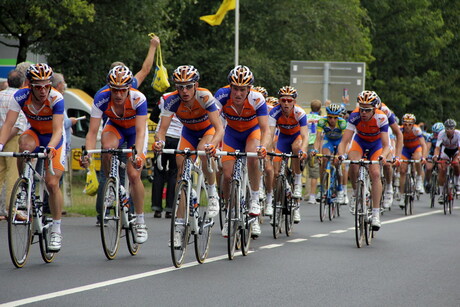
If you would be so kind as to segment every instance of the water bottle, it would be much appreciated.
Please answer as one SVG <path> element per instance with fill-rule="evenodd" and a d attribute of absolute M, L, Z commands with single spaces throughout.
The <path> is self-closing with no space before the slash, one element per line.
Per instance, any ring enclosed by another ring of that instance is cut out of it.
<path fill-rule="evenodd" d="M 191 202 L 190 215 L 193 216 L 195 212 L 197 212 L 198 205 L 197 194 L 195 190 L 195 189 L 192 188 L 191 191 Z"/>

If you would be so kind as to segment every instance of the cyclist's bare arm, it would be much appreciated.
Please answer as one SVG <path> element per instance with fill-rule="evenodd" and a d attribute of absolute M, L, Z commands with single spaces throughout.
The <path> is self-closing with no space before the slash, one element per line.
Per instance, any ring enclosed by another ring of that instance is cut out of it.
<path fill-rule="evenodd" d="M 266 147 L 267 149 L 267 151 L 270 151 L 276 148 L 274 148 L 274 143 L 273 141 L 275 137 L 276 126 L 271 126 L 269 127 L 270 135 L 270 143 L 268 147 Z"/>
<path fill-rule="evenodd" d="M 323 135 L 322 131 L 317 131 L 316 134 L 316 136 L 314 144 L 314 149 L 318 152 L 320 152 L 321 144 L 323 136 Z"/>
<path fill-rule="evenodd" d="M 138 151 L 138 153 L 142 153 L 144 147 L 145 139 L 145 133 L 147 122 L 147 116 L 145 115 L 138 115 L 137 114 L 135 123 L 136 131 L 136 137 L 135 144 L 136 148 Z"/>
<path fill-rule="evenodd" d="M 60 140 L 61 140 L 63 133 L 63 124 L 64 118 L 63 114 L 55 114 L 54 113 L 52 122 L 53 130 L 52 136 L 49 143 L 48 144 L 49 147 L 54 147 L 55 149 L 58 145 Z"/>
<path fill-rule="evenodd" d="M 222 122 L 220 119 L 219 111 L 215 111 L 207 113 L 211 123 L 215 129 L 215 133 L 211 140 L 211 143 L 217 148 L 218 148 L 220 143 L 222 140 L 224 135 L 224 131 L 223 127 Z"/>
<path fill-rule="evenodd" d="M 340 155 L 344 155 L 348 145 L 350 142 L 352 138 L 354 133 L 352 130 L 346 129 L 343 134 L 342 139 L 338 147 L 337 153 L 340 157 Z"/>
<path fill-rule="evenodd" d="M 5 145 L 8 139 L 12 129 L 20 113 L 10 110 L 7 113 L 5 121 L 2 127 L 0 127 L 1 132 L 0 133 L 0 144 Z"/>
<path fill-rule="evenodd" d="M 302 126 L 304 127 L 300 127 L 300 133 L 302 140 L 301 150 L 305 153 L 307 152 L 309 138 L 308 140 L 308 127 L 306 126 Z"/>
<path fill-rule="evenodd" d="M 381 132 L 381 136 L 382 146 L 382 155 L 383 157 L 387 157 L 390 152 L 390 146 L 389 141 L 388 132 Z M 385 158 L 383 161 L 385 162 Z"/>
<path fill-rule="evenodd" d="M 159 141 L 165 141 L 165 136 L 168 129 L 172 120 L 172 116 L 161 116 L 161 122 L 158 131 L 155 136 L 155 140 L 158 142 Z"/>
<path fill-rule="evenodd" d="M 89 150 L 95 149 L 96 145 L 97 138 L 97 134 L 100 126 L 101 120 L 101 118 L 91 117 L 90 120 L 89 129 L 86 138 L 85 146 L 86 144 L 86 149 Z"/>
<path fill-rule="evenodd" d="M 425 139 L 422 137 L 420 138 L 420 142 L 422 149 L 422 157 L 426 158 L 427 156 L 428 150 L 427 152 L 427 147 Z"/>
<path fill-rule="evenodd" d="M 403 135 L 397 123 L 395 122 L 389 127 L 392 129 L 394 136 L 395 134 L 396 139 L 395 156 L 401 157 L 402 153 L 403 141 Z"/>
<path fill-rule="evenodd" d="M 268 123 L 268 116 L 264 115 L 264 116 L 257 116 L 259 124 L 261 133 L 261 143 L 260 145 L 266 148 L 267 148 L 270 143 L 270 133 Z"/>

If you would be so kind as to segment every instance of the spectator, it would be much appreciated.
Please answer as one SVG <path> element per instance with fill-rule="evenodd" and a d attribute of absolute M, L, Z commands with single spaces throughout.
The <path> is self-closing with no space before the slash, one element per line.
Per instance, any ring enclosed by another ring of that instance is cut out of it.
<path fill-rule="evenodd" d="M 171 218 L 172 212 L 172 205 L 174 201 L 177 172 L 177 167 L 175 155 L 162 155 L 162 161 L 163 171 L 159 170 L 156 163 L 153 164 L 153 173 L 154 183 L 152 186 L 152 208 L 155 218 L 161 218 L 161 214 L 163 210 L 162 205 L 162 195 L 165 184 L 167 185 L 166 190 L 166 197 L 165 218 Z M 171 149 L 177 149 L 183 125 L 175 115 L 174 115 L 170 125 L 166 133 L 165 144 L 164 148 Z M 158 132 L 161 122 L 159 115 L 164 107 L 164 98 L 162 97 L 159 102 L 154 108 L 151 116 L 151 120 L 158 124 L 156 132 Z"/>
<path fill-rule="evenodd" d="M 314 151 L 314 143 L 316 139 L 316 134 L 317 124 L 321 116 L 321 100 L 311 100 L 311 112 L 307 116 L 307 123 L 309 130 L 309 139 L 308 152 Z M 310 184 L 310 194 L 309 198 L 308 203 L 312 204 L 316 204 L 315 196 L 317 181 L 319 177 L 319 163 L 317 159 L 311 156 L 310 155 L 308 165 Z"/>
<path fill-rule="evenodd" d="M 0 202 L 0 204 L 5 204 L 0 207 L 0 220 L 4 220 L 7 216 L 11 194 L 15 182 L 18 178 L 19 174 L 14 164 L 12 158 L 4 157 L 0 157 L 0 193 L 5 186 L 6 195 L 5 200 Z M 6 89 L 0 92 L 0 128 L 4 125 L 10 102 L 13 98 L 14 93 L 21 87 L 24 85 L 26 79 L 24 74 L 16 69 L 9 72 L 7 81 L 9 87 Z M 3 151 L 8 152 L 19 152 L 19 147 L 18 142 L 20 134 L 24 133 L 27 123 L 27 121 L 23 112 L 21 111 L 7 141 L 4 146 Z"/>

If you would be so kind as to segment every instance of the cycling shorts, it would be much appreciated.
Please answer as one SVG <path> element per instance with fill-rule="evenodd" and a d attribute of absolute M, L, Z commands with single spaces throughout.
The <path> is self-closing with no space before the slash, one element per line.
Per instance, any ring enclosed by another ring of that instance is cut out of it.
<path fill-rule="evenodd" d="M 365 151 L 365 150 L 369 150 L 368 157 L 370 157 L 370 161 L 378 160 L 378 158 L 382 153 L 382 144 L 381 139 L 378 139 L 372 142 L 365 141 L 360 138 L 359 136 L 355 135 L 355 137 L 352 142 L 351 149 L 350 147 L 349 153 L 354 151 L 359 152 L 361 157 Z"/>
<path fill-rule="evenodd" d="M 324 149 L 325 148 L 329 150 L 330 152 L 330 154 L 335 154 L 338 147 L 341 141 L 341 137 L 340 139 L 329 139 L 326 137 L 325 136 L 322 148 Z M 335 146 L 335 150 L 334 148 Z"/>
<path fill-rule="evenodd" d="M 417 146 L 410 148 L 404 146 L 402 150 L 402 159 L 408 160 L 412 158 L 413 154 L 419 152 L 421 153 L 422 152 L 422 148 L 421 145 L 417 145 Z"/>
<path fill-rule="evenodd" d="M 135 129 L 129 128 L 123 128 L 109 121 L 106 124 L 102 132 L 102 134 L 107 132 L 111 132 L 115 134 L 115 135 L 119 141 L 118 148 L 120 148 L 122 144 L 126 143 L 127 148 L 131 148 L 135 144 L 136 140 L 136 134 Z M 148 139 L 148 128 L 146 127 L 145 135 L 144 140 L 144 144 L 142 150 L 137 149 L 138 153 L 138 156 L 145 160 L 145 157 L 147 153 Z M 129 157 L 133 155 L 130 153 L 127 156 Z"/>
<path fill-rule="evenodd" d="M 260 141 L 261 137 L 261 133 L 258 125 L 254 127 L 242 132 L 237 131 L 232 128 L 228 126 L 226 127 L 225 132 L 223 143 L 223 151 L 228 151 L 232 152 L 236 150 L 239 150 L 245 153 L 246 149 L 246 143 L 251 139 L 256 139 Z M 222 162 L 231 160 L 235 160 L 237 158 L 230 156 L 222 156 Z"/>
<path fill-rule="evenodd" d="M 215 129 L 213 126 L 209 126 L 205 129 L 196 131 L 188 128 L 184 126 L 182 129 L 181 138 L 180 137 L 179 148 L 181 150 L 185 150 L 183 149 L 188 148 L 191 150 L 196 150 L 201 139 L 206 135 L 214 135 L 215 133 Z"/>
<path fill-rule="evenodd" d="M 446 148 L 443 146 L 442 145 L 441 151 L 440 158 L 446 160 L 451 159 L 458 153 L 458 149 L 457 148 L 451 149 Z"/>
<path fill-rule="evenodd" d="M 65 152 L 64 139 L 64 135 L 60 140 L 58 145 L 55 149 L 57 150 L 56 154 L 52 160 L 53 165 L 53 169 L 58 169 L 56 170 L 64 171 L 65 169 L 64 164 L 65 166 Z M 53 134 L 40 134 L 36 132 L 36 131 L 32 129 L 27 129 L 22 135 L 30 135 L 34 139 L 36 148 L 33 152 L 39 152 L 40 146 L 47 147 Z M 46 164 L 47 166 L 47 161 Z"/>
<path fill-rule="evenodd" d="M 280 133 L 278 139 L 275 153 L 291 153 L 293 152 L 292 148 L 292 144 L 297 141 L 301 140 L 300 131 L 291 135 L 288 135 Z M 279 157 L 274 157 L 273 161 L 276 162 L 281 162 L 283 158 Z"/>

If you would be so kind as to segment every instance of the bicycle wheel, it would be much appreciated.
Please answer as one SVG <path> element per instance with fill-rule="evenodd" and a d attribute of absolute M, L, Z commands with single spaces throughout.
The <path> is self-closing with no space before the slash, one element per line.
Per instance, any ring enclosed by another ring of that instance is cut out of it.
<path fill-rule="evenodd" d="M 183 181 L 180 181 L 176 188 L 176 192 L 175 199 L 173 203 L 171 224 L 170 231 L 170 244 L 172 261 L 175 267 L 178 268 L 183 264 L 188 243 L 189 237 L 189 226 L 188 222 L 189 214 L 189 207 L 190 197 L 187 196 L 187 183 Z"/>
<path fill-rule="evenodd" d="M 241 217 L 243 218 L 243 227 L 240 228 L 241 243 L 241 247 L 242 253 L 245 257 L 249 252 L 249 247 L 251 238 L 252 228 L 252 224 L 257 217 L 249 216 L 249 205 L 250 193 L 249 186 L 246 186 L 245 193 L 244 205 L 240 206 Z"/>
<path fill-rule="evenodd" d="M 364 210 L 364 183 L 358 180 L 355 201 L 356 199 L 355 208 L 355 235 L 357 247 L 361 248 L 363 244 L 365 233 L 364 227 L 365 227 L 364 223 L 364 219 L 367 214 Z"/>
<path fill-rule="evenodd" d="M 447 210 L 448 204 L 447 204 L 449 200 L 448 191 L 448 178 L 446 178 L 446 181 L 443 188 L 443 210 L 445 215 L 447 214 Z"/>
<path fill-rule="evenodd" d="M 134 238 L 135 238 L 134 230 L 133 227 L 134 223 L 129 223 L 129 228 L 125 229 L 125 233 L 126 241 L 129 253 L 133 256 L 137 254 L 140 248 L 141 244 L 136 243 Z M 128 221 L 132 221 L 134 218 L 133 216 L 129 211 L 128 216 Z"/>
<path fill-rule="evenodd" d="M 227 248 L 229 260 L 233 260 L 238 238 L 239 237 L 238 226 L 239 220 L 238 222 L 240 203 L 240 194 L 239 183 L 234 179 L 231 184 L 230 192 L 231 192 L 230 196 L 230 200 L 228 206 L 228 221 L 227 219 L 228 227 Z"/>
<path fill-rule="evenodd" d="M 44 216 L 42 216 L 42 226 L 43 224 L 42 234 L 39 234 L 39 240 L 40 250 L 42 258 L 46 263 L 50 263 L 54 260 L 55 256 L 55 253 L 49 251 L 48 248 L 48 243 L 50 240 L 51 232 L 49 227 L 51 227 L 52 223 L 52 219 Z"/>
<path fill-rule="evenodd" d="M 328 205 L 328 215 L 330 222 L 334 217 L 335 219 L 335 211 L 337 194 L 336 175 L 335 167 L 331 165 L 331 176 L 329 184 L 329 188 L 327 193 Z"/>
<path fill-rule="evenodd" d="M 435 202 L 435 198 L 437 193 L 436 192 L 438 187 L 437 186 L 437 173 L 433 172 L 431 177 L 430 180 L 430 188 L 431 208 L 434 208 Z"/>
<path fill-rule="evenodd" d="M 276 187 L 274 192 L 273 213 L 272 228 L 273 226 L 273 235 L 276 240 L 278 238 L 282 228 L 282 219 L 283 209 L 285 205 L 285 181 L 283 175 L 278 175 L 276 182 Z"/>
<path fill-rule="evenodd" d="M 103 249 L 106 257 L 110 260 L 115 258 L 118 251 L 121 231 L 120 210 L 120 206 L 116 191 L 117 187 L 115 178 L 108 178 L 104 187 L 104 198 L 102 211 L 100 231 Z"/>
<path fill-rule="evenodd" d="M 285 212 L 285 228 L 286 236 L 290 236 L 291 235 L 294 221 L 293 214 L 294 216 L 294 209 L 298 208 L 296 204 L 300 200 L 291 198 L 286 200 L 285 205 L 286 203 Z"/>
<path fill-rule="evenodd" d="M 364 220 L 365 236 L 366 245 L 370 245 L 373 237 L 373 232 L 371 223 L 372 213 L 372 202 L 369 197 L 369 199 L 365 208 L 366 212 L 364 216 Z M 368 192 L 371 193 L 371 191 Z"/>
<path fill-rule="evenodd" d="M 211 236 L 211 232 L 214 222 L 212 218 L 207 217 L 208 196 L 203 182 L 201 190 L 198 194 L 199 195 L 198 228 L 198 232 L 194 234 L 194 240 L 195 252 L 196 258 L 199 263 L 203 263 L 208 255 Z"/>
<path fill-rule="evenodd" d="M 223 187 L 222 189 L 223 181 L 223 172 L 220 179 L 219 194 L 219 202 L 220 208 L 219 215 L 220 229 L 222 230 L 224 226 L 226 217 L 227 217 L 227 206 L 226 201 L 223 195 Z"/>
<path fill-rule="evenodd" d="M 410 175 L 409 172 L 406 174 L 405 191 L 405 195 L 404 204 L 405 216 L 410 215 L 410 209 L 412 193 L 412 178 L 411 173 Z"/>
<path fill-rule="evenodd" d="M 328 201 L 327 197 L 327 193 L 329 186 L 329 174 L 328 172 L 324 172 L 321 178 L 320 199 L 320 204 L 319 208 L 320 212 L 320 221 L 323 222 L 326 218 L 326 213 L 327 215 L 326 209 L 326 205 Z"/>
<path fill-rule="evenodd" d="M 449 176 L 449 183 L 448 198 L 448 202 L 447 207 L 448 205 L 447 211 L 450 213 L 448 214 L 452 214 L 452 210 L 454 199 L 454 181 L 452 176 Z"/>
<path fill-rule="evenodd" d="M 32 210 L 32 206 L 27 197 L 28 181 L 23 178 L 19 178 L 16 182 L 12 190 L 8 215 L 8 241 L 10 257 L 15 267 L 22 268 L 26 263 L 32 239 L 32 225 L 33 219 Z"/>

